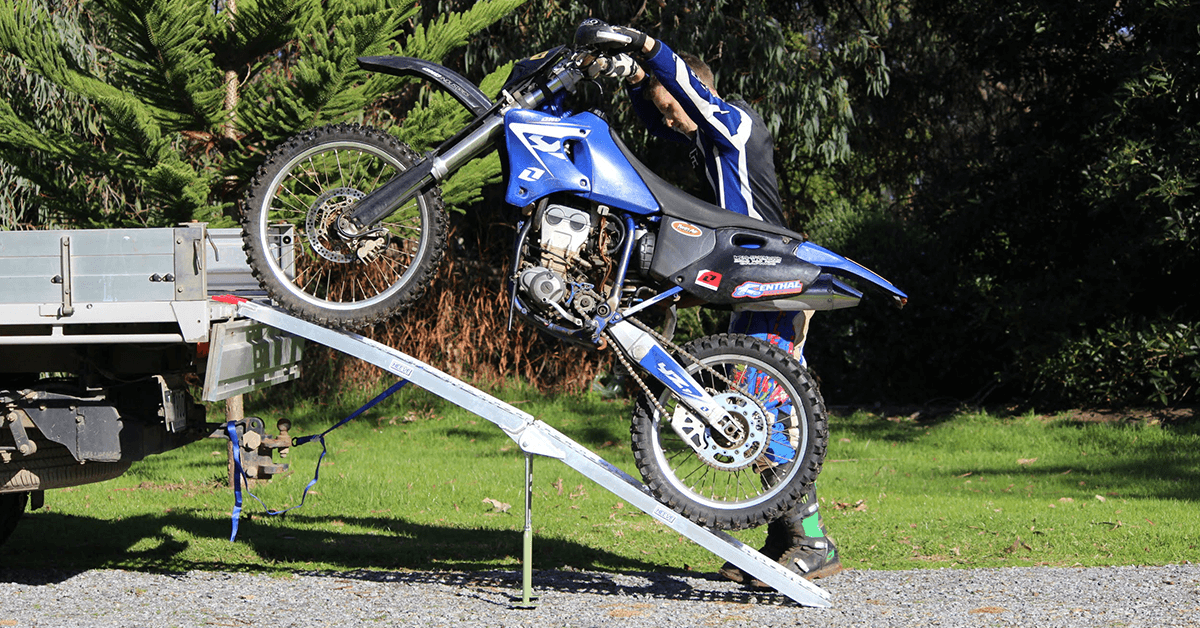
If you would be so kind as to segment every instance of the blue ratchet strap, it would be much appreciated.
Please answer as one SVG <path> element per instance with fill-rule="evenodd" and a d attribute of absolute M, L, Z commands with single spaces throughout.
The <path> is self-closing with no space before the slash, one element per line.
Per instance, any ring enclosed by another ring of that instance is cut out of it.
<path fill-rule="evenodd" d="M 296 447 L 318 439 L 322 445 L 322 451 L 317 461 L 314 477 L 305 487 L 299 504 L 282 510 L 272 510 L 259 498 L 247 490 L 246 493 L 261 504 L 268 515 L 279 515 L 303 506 L 310 490 L 319 481 L 319 468 L 327 452 L 325 436 L 329 433 L 361 415 L 394 393 L 407 384 L 408 380 L 401 380 L 336 424 L 321 433 L 292 439 L 292 446 Z M 241 486 L 241 481 L 246 475 L 241 463 L 240 445 L 236 430 L 236 423 L 231 421 L 226 424 L 226 433 L 232 444 L 234 463 L 234 490 L 235 504 L 231 515 L 232 519 L 230 542 L 236 541 L 243 501 Z"/>

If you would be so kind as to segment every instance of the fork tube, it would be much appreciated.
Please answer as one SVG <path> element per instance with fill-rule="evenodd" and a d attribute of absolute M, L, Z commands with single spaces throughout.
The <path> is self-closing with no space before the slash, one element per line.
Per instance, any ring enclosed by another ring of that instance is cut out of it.
<path fill-rule="evenodd" d="M 408 170 L 398 175 L 360 200 L 351 211 L 347 217 L 352 224 L 360 230 L 375 224 L 401 207 L 431 184 L 438 183 L 448 174 L 475 158 L 495 148 L 495 143 L 503 124 L 503 116 L 498 114 L 486 120 L 475 130 L 451 145 L 444 145 Z M 348 232 L 347 236 L 356 235 Z"/>
<path fill-rule="evenodd" d="M 433 159 L 432 173 L 436 181 L 440 181 L 448 174 L 454 171 L 471 160 L 495 148 L 495 142 L 503 125 L 504 115 L 497 114 L 487 120 L 476 130 L 468 135 L 460 141 L 451 146 L 439 148 Z"/>

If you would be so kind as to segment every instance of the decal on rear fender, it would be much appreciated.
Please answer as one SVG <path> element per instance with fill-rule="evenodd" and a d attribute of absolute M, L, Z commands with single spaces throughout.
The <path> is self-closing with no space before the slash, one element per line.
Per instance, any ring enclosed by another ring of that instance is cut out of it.
<path fill-rule="evenodd" d="M 803 282 L 798 280 L 793 280 L 781 282 L 763 283 L 750 281 L 744 282 L 736 287 L 732 294 L 732 298 L 754 298 L 790 294 L 797 294 L 803 292 L 804 288 Z"/>

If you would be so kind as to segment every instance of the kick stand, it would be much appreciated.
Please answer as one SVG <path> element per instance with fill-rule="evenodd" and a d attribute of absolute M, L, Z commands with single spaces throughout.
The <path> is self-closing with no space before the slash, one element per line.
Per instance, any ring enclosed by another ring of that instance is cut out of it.
<path fill-rule="evenodd" d="M 556 458 L 631 505 L 647 513 L 671 529 L 738 567 L 804 606 L 830 607 L 828 593 L 728 534 L 702 527 L 662 505 L 642 483 L 543 422 L 524 412 L 408 355 L 357 334 L 332 330 L 300 320 L 274 307 L 231 297 L 216 297 L 224 302 L 235 303 L 240 315 L 324 345 L 382 368 L 495 424 L 514 440 L 526 455 L 526 516 L 524 558 L 524 602 L 532 603 L 531 586 L 532 527 L 531 522 L 531 460 L 533 455 Z"/>
<path fill-rule="evenodd" d="M 525 453 L 525 521 L 523 535 L 522 587 L 523 595 L 522 599 L 514 604 L 515 609 L 535 609 L 538 605 L 538 596 L 532 593 L 532 544 L 533 540 L 532 517 L 532 491 L 533 487 L 532 474 L 533 454 Z"/>

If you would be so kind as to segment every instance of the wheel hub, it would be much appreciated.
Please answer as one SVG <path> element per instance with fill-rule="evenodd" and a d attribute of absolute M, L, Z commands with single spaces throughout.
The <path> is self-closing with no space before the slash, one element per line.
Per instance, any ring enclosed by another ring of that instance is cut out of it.
<path fill-rule="evenodd" d="M 750 467 L 763 455 L 769 442 L 769 428 L 768 417 L 754 400 L 736 392 L 728 392 L 713 396 L 716 401 L 742 428 L 742 436 L 735 441 L 730 441 L 710 428 L 704 429 L 704 436 L 699 443 L 691 439 L 691 444 L 701 459 L 708 465 L 723 471 L 735 471 Z M 682 403 L 676 407 L 676 413 L 684 412 L 690 414 Z M 690 417 L 696 421 L 700 419 Z"/>
<path fill-rule="evenodd" d="M 336 223 L 342 214 L 366 195 L 359 190 L 344 187 L 329 190 L 320 195 L 310 207 L 306 217 L 305 232 L 310 245 L 317 254 L 326 259 L 338 263 L 348 263 L 359 259 L 354 247 L 342 240 L 337 231 Z"/>

